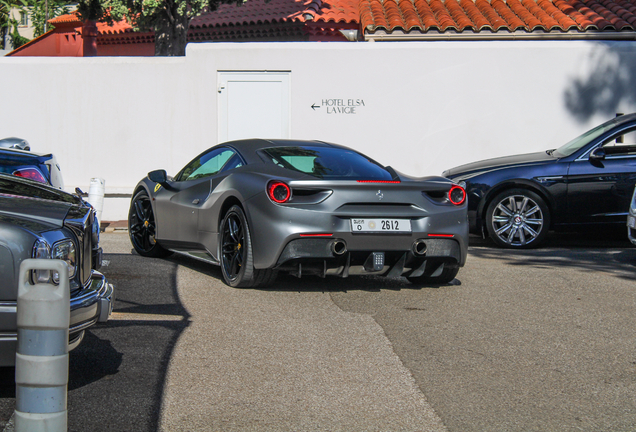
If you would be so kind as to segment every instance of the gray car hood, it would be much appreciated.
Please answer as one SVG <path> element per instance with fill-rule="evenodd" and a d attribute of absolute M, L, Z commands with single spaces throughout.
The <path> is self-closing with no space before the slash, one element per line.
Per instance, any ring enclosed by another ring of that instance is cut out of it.
<path fill-rule="evenodd" d="M 545 152 L 540 152 L 525 154 L 502 157 L 484 160 L 463 165 L 444 171 L 443 176 L 448 177 L 461 175 L 479 171 L 483 171 L 498 168 L 503 168 L 509 166 L 555 161 L 557 159 Z"/>
<path fill-rule="evenodd" d="M 45 200 L 30 199 L 15 197 L 0 197 L 0 221 L 20 226 L 34 233 L 39 233 L 63 227 L 63 222 L 72 204 Z"/>

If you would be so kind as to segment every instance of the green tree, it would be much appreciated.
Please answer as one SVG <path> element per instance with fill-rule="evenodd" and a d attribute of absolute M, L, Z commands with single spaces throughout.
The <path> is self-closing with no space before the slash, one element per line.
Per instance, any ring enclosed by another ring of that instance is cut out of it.
<path fill-rule="evenodd" d="M 47 21 L 60 15 L 67 14 L 69 13 L 68 0 L 29 0 L 29 8 L 30 16 L 34 29 L 34 37 L 37 37 L 45 33 L 45 27 L 47 31 L 51 29 L 45 25 Z M 48 15 L 47 12 L 47 7 L 48 9 Z"/>
<path fill-rule="evenodd" d="M 12 8 L 17 7 L 27 6 L 26 0 L 0 0 L 0 46 L 2 49 L 6 49 L 5 45 L 5 36 L 11 32 L 12 25 L 10 13 Z"/>
<path fill-rule="evenodd" d="M 214 11 L 222 4 L 242 4 L 245 0 L 79 0 L 78 11 L 83 20 L 96 20 L 106 22 L 119 21 L 125 17 L 136 30 L 155 30 L 155 56 L 185 56 L 185 48 L 187 41 L 187 33 L 192 19 L 204 12 Z"/>
<path fill-rule="evenodd" d="M 11 42 L 13 49 L 16 49 L 25 44 L 31 41 L 27 38 L 20 35 L 18 29 L 18 21 L 10 18 L 10 25 L 13 26 L 13 32 L 9 34 L 9 38 Z"/>

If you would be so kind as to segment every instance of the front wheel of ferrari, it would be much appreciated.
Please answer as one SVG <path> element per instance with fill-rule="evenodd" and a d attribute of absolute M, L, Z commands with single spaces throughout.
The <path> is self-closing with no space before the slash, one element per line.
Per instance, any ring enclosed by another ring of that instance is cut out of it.
<path fill-rule="evenodd" d="M 275 278 L 277 271 L 270 269 L 254 269 L 251 235 L 247 220 L 241 207 L 235 205 L 228 210 L 224 217 L 220 227 L 221 261 L 222 274 L 226 283 L 233 287 L 256 287 L 270 285 Z"/>
<path fill-rule="evenodd" d="M 128 229 L 131 242 L 136 252 L 143 256 L 150 257 L 166 257 L 172 253 L 165 249 L 158 244 L 155 239 L 156 231 L 156 225 L 153 211 L 150 199 L 146 191 L 142 190 L 133 197 L 129 211 L 128 220 Z"/>

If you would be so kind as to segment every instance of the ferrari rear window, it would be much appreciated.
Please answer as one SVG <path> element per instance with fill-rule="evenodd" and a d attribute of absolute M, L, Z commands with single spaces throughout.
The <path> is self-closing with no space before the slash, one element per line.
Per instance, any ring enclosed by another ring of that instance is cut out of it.
<path fill-rule="evenodd" d="M 392 180 L 392 175 L 383 167 L 374 161 L 361 154 L 349 149 L 336 147 L 302 146 L 294 147 L 272 147 L 264 150 L 274 163 L 285 168 L 305 173 L 321 179 L 348 180 Z"/>

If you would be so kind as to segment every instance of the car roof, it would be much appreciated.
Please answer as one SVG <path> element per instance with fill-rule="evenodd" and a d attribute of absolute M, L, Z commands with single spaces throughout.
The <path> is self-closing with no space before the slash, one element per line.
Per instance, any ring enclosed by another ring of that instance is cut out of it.
<path fill-rule="evenodd" d="M 622 125 L 620 124 L 632 122 L 636 120 L 636 113 L 630 113 L 632 114 L 627 114 L 615 117 L 613 120 L 615 121 L 617 125 Z"/>
<path fill-rule="evenodd" d="M 38 159 L 44 156 L 49 157 L 53 155 L 47 154 L 35 153 L 30 151 L 13 148 L 8 148 L 0 147 L 0 156 L 8 156 L 18 158 L 22 157 L 29 159 Z"/>
<path fill-rule="evenodd" d="M 238 140 L 221 143 L 217 146 L 229 146 L 235 149 L 245 158 L 247 163 L 261 162 L 261 160 L 257 153 L 260 150 L 275 147 L 288 147 L 303 146 L 347 148 L 347 147 L 335 144 L 314 140 L 273 139 L 247 139 L 243 140 Z"/>
<path fill-rule="evenodd" d="M 0 139 L 0 147 L 9 148 L 21 148 L 26 150 L 30 150 L 29 142 L 21 138 L 15 137 L 8 137 L 6 138 Z M 18 147 L 13 147 L 17 145 Z"/>

